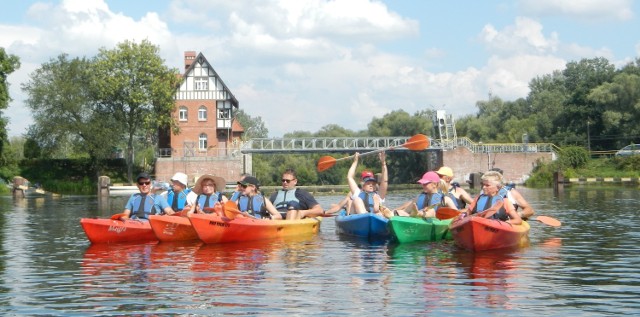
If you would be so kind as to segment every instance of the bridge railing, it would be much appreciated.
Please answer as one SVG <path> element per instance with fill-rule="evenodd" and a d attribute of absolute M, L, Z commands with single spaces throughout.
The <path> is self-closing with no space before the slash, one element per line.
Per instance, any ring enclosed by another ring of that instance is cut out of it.
<path fill-rule="evenodd" d="M 476 143 L 465 137 L 461 138 L 458 138 L 457 146 L 462 146 L 467 148 L 474 153 L 511 153 L 534 152 L 556 152 L 556 148 L 554 144 L 550 143 L 479 143 L 481 142 Z"/>
<path fill-rule="evenodd" d="M 373 150 L 383 148 L 398 147 L 398 150 L 405 149 L 401 147 L 410 137 L 335 137 L 329 138 L 309 137 L 307 138 L 257 138 L 246 141 L 243 145 L 241 151 L 245 153 L 291 152 L 348 152 Z"/>

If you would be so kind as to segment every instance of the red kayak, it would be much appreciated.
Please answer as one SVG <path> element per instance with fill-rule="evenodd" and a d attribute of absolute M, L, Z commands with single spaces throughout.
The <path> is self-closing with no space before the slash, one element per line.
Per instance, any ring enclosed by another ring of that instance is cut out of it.
<path fill-rule="evenodd" d="M 184 241 L 198 240 L 198 236 L 191 223 L 188 217 L 180 216 L 154 215 L 149 215 L 149 221 L 152 229 L 157 239 L 163 242 Z"/>
<path fill-rule="evenodd" d="M 524 220 L 521 225 L 514 225 L 503 221 L 475 216 L 469 216 L 452 222 L 450 228 L 455 243 L 462 248 L 474 251 L 478 251 L 505 248 L 519 247 L 526 246 L 529 241 L 528 235 L 530 228 L 529 224 Z"/>
<path fill-rule="evenodd" d="M 319 230 L 321 223 L 321 218 L 307 218 L 299 220 L 273 220 L 259 219 L 244 217 L 237 217 L 231 219 L 213 214 L 194 214 L 189 218 L 198 235 L 199 239 L 206 243 L 221 243 L 262 240 L 286 237 L 307 234 L 316 234 Z"/>
<path fill-rule="evenodd" d="M 148 221 L 136 220 L 116 220 L 108 219 L 82 218 L 80 222 L 87 237 L 92 243 L 100 243 L 141 242 L 158 241 Z"/>

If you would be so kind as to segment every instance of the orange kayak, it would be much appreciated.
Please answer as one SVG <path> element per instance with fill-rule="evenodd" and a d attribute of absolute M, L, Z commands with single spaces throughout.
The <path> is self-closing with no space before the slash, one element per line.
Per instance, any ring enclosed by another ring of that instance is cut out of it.
<path fill-rule="evenodd" d="M 307 234 L 315 234 L 319 231 L 321 223 L 321 218 L 309 218 L 298 220 L 276 220 L 256 219 L 245 217 L 237 217 L 234 219 L 230 219 L 213 214 L 194 214 L 189 218 L 200 240 L 206 243 L 220 243 L 250 241 L 272 239 Z"/>
<path fill-rule="evenodd" d="M 474 251 L 478 251 L 505 248 L 509 248 L 526 246 L 529 241 L 529 235 L 530 225 L 524 220 L 521 225 L 515 225 L 502 221 L 473 216 L 456 220 L 450 224 L 450 229 L 455 243 L 462 248 Z"/>
<path fill-rule="evenodd" d="M 79 221 L 88 239 L 93 243 L 100 243 L 141 242 L 158 241 L 148 221 L 134 220 L 117 220 L 107 219 L 83 218 Z"/>
<path fill-rule="evenodd" d="M 156 215 L 149 215 L 149 221 L 152 229 L 157 239 L 163 242 L 184 241 L 198 240 L 198 236 L 191 223 L 188 217 L 178 216 Z"/>

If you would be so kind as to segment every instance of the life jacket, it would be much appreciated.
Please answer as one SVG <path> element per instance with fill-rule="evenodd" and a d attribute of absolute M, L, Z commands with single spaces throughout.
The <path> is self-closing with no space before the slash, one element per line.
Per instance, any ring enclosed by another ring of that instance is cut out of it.
<path fill-rule="evenodd" d="M 418 209 L 423 209 L 429 206 L 438 204 L 442 206 L 446 206 L 446 204 L 444 200 L 444 195 L 441 193 L 427 193 L 423 192 L 417 197 L 416 202 Z M 433 210 L 437 210 L 438 205 L 437 207 L 436 205 Z"/>
<path fill-rule="evenodd" d="M 496 203 L 504 199 L 505 198 L 498 193 L 498 194 L 494 196 L 490 196 L 483 194 L 478 195 L 478 196 L 472 205 L 471 214 L 478 213 L 476 212 L 481 212 L 488 209 Z M 509 219 L 508 215 L 505 208 L 509 208 L 509 204 L 503 204 L 503 206 L 495 213 L 489 219 L 495 219 L 505 221 Z"/>
<path fill-rule="evenodd" d="M 238 201 L 241 196 L 244 196 L 242 191 L 234 191 L 229 199 L 229 200 L 233 201 L 237 203 Z"/>
<path fill-rule="evenodd" d="M 277 190 L 275 197 L 272 201 L 275 208 L 280 212 L 283 217 L 283 219 L 286 218 L 287 208 L 287 204 L 292 201 L 299 202 L 298 198 L 295 195 L 297 188 L 289 190 Z"/>
<path fill-rule="evenodd" d="M 209 196 L 202 194 L 198 195 L 197 199 L 196 200 L 196 206 L 200 206 L 204 211 L 204 208 L 214 208 L 217 201 L 218 202 L 222 203 L 222 194 L 219 192 L 215 192 Z M 211 213 L 206 211 L 205 211 L 205 213 Z"/>
<path fill-rule="evenodd" d="M 455 196 L 456 188 L 460 186 L 456 184 L 452 184 L 448 191 L 446 195 L 451 198 L 458 209 L 459 210 L 463 209 L 466 205 L 466 203 L 461 199 Z"/>
<path fill-rule="evenodd" d="M 148 219 L 148 216 L 157 214 L 157 212 L 154 201 L 156 196 L 152 194 L 147 194 L 144 200 L 144 204 L 145 205 L 141 206 L 142 198 L 143 200 L 143 195 L 137 192 L 134 196 L 133 207 L 136 210 L 132 210 L 132 214 L 131 218 L 136 219 Z"/>
<path fill-rule="evenodd" d="M 251 197 L 243 195 L 239 196 L 238 203 L 238 207 L 240 211 L 246 212 L 253 216 L 257 218 L 263 218 L 262 210 L 264 205 L 264 198 L 262 194 L 257 194 Z"/>
<path fill-rule="evenodd" d="M 374 196 L 378 194 L 375 192 L 368 193 L 363 191 L 360 191 L 358 197 L 361 198 L 364 204 L 366 209 L 371 213 L 375 213 L 374 198 Z"/>
<path fill-rule="evenodd" d="M 187 201 L 187 196 L 191 191 L 191 189 L 187 189 L 180 191 L 176 196 L 176 193 L 172 190 L 170 190 L 167 195 L 167 201 L 174 211 L 179 211 L 183 210 L 186 205 Z M 174 202 L 175 199 L 177 199 L 177 203 L 175 205 Z M 173 208 L 176 207 L 178 208 Z"/>

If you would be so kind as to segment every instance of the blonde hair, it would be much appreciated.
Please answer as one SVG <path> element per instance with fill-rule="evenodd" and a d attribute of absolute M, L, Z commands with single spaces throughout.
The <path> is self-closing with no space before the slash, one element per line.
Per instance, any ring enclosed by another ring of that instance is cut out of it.
<path fill-rule="evenodd" d="M 495 183 L 495 185 L 499 188 L 503 186 L 503 175 L 496 171 L 488 171 L 483 174 L 481 178 L 482 181 L 487 181 Z"/>
<path fill-rule="evenodd" d="M 442 178 L 437 184 L 437 188 L 439 192 L 446 194 L 448 191 L 448 184 Z"/>

